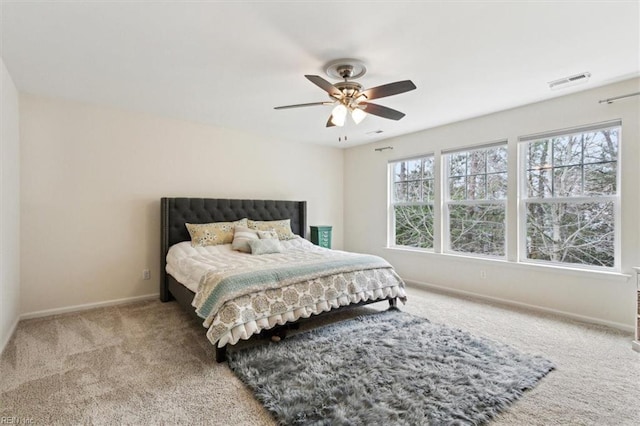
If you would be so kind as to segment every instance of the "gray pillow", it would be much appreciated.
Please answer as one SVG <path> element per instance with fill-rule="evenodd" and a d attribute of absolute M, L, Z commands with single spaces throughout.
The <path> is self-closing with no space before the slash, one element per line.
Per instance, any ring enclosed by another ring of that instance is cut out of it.
<path fill-rule="evenodd" d="M 278 239 L 255 239 L 248 242 L 248 243 L 251 248 L 251 253 L 254 255 L 259 255 L 275 253 L 279 253 L 283 251 L 282 245 Z"/>

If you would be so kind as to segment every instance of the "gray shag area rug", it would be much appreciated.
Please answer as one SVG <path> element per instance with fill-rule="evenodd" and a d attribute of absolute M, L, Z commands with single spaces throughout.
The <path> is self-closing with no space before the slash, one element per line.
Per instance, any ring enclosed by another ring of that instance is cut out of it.
<path fill-rule="evenodd" d="M 432 323 L 425 319 L 395 309 L 348 320 L 292 336 L 282 341 L 229 352 L 228 363 L 232 370 L 254 393 L 256 397 L 274 416 L 280 424 L 351 425 L 444 425 L 483 424 L 531 388 L 555 366 L 550 361 L 538 356 L 527 355 L 509 346 L 475 336 L 463 331 Z"/>

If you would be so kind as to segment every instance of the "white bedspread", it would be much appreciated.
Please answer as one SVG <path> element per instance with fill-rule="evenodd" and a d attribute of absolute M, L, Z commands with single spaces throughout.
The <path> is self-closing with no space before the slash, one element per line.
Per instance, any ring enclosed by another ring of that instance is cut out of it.
<path fill-rule="evenodd" d="M 207 336 L 211 342 L 220 346 L 237 343 L 241 339 L 248 339 L 251 335 L 274 326 L 330 310 L 334 308 L 364 301 L 396 297 L 405 300 L 404 283 L 391 268 L 385 268 L 335 274 L 270 290 L 260 291 L 231 300 L 221 307 L 216 314 L 207 319 Z M 262 265 L 266 267 L 306 259 L 311 255 L 330 259 L 345 256 L 349 253 L 321 248 L 302 238 L 282 242 L 284 253 L 257 256 L 232 250 L 230 245 L 192 247 L 190 242 L 182 242 L 171 247 L 167 256 L 167 272 L 196 294 L 201 288 L 201 284 L 213 274 L 227 274 L 235 270 L 242 271 Z"/>
<path fill-rule="evenodd" d="M 275 263 L 281 261 L 277 257 L 265 256 L 256 256 L 232 250 L 230 244 L 200 247 L 192 247 L 190 242 L 186 241 L 173 245 L 169 250 L 167 256 L 167 265 L 166 270 L 179 282 L 196 294 L 200 281 L 208 272 L 225 271 L 231 268 L 239 268 L 247 262 L 260 263 L 268 262 Z M 296 238 L 291 240 L 279 241 L 286 252 L 294 250 L 325 250 L 302 238 Z"/>

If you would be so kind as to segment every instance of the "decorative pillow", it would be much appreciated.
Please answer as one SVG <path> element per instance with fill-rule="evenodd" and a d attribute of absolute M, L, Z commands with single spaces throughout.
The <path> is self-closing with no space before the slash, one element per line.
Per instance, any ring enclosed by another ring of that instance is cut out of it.
<path fill-rule="evenodd" d="M 258 221 L 248 220 L 248 226 L 249 228 L 261 231 L 274 231 L 277 233 L 279 240 L 287 240 L 296 238 L 296 235 L 292 232 L 290 222 L 290 218 L 285 220 L 267 221 Z"/>
<path fill-rule="evenodd" d="M 268 231 L 257 231 L 257 233 L 260 239 L 279 239 L 278 236 L 277 232 L 275 230 L 272 230 Z"/>
<path fill-rule="evenodd" d="M 191 243 L 193 247 L 198 247 L 225 244 L 230 244 L 233 240 L 235 226 L 247 226 L 247 219 L 245 218 L 238 221 L 232 222 L 218 222 L 202 224 L 194 224 L 186 223 L 186 226 L 191 237 Z"/>
<path fill-rule="evenodd" d="M 234 230 L 234 235 L 232 245 L 232 249 L 246 253 L 251 253 L 251 248 L 248 243 L 252 240 L 259 240 L 258 231 L 253 230 L 243 226 L 236 226 Z"/>
<path fill-rule="evenodd" d="M 251 253 L 254 255 L 259 255 L 275 253 L 279 253 L 283 251 L 282 245 L 280 243 L 278 239 L 256 239 L 252 240 L 249 240 L 248 244 L 250 245 L 251 249 Z"/>

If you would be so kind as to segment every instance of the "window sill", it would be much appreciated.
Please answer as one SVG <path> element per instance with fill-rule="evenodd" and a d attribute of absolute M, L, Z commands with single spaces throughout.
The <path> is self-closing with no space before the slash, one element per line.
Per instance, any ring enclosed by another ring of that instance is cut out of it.
<path fill-rule="evenodd" d="M 592 278 L 599 278 L 625 282 L 632 278 L 631 274 L 614 271 L 584 269 L 568 266 L 532 263 L 519 261 L 509 261 L 503 258 L 497 258 L 485 256 L 471 256 L 453 253 L 436 253 L 432 250 L 404 247 L 396 247 L 390 246 L 383 249 L 396 253 L 412 253 L 431 257 L 431 256 L 448 261 L 454 261 L 463 260 L 468 263 L 475 263 L 481 265 L 485 265 L 490 264 L 494 266 L 513 268 L 532 271 L 557 273 L 567 275 L 580 276 Z"/>

